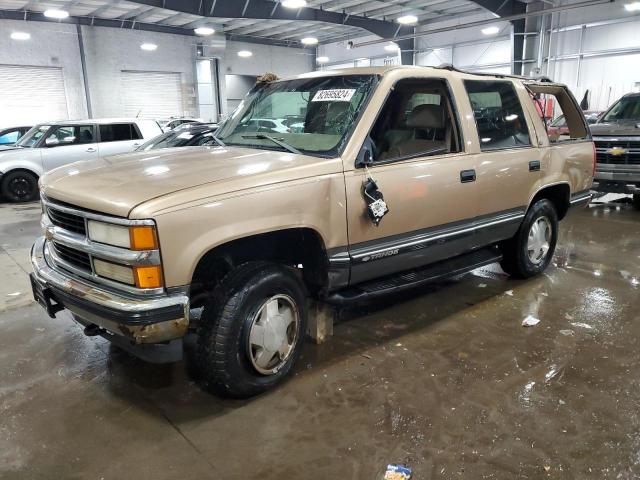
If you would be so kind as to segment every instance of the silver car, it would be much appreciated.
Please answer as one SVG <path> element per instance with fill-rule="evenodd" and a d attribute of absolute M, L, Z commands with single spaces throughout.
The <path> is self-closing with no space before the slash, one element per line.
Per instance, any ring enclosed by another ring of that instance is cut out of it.
<path fill-rule="evenodd" d="M 0 194 L 6 199 L 13 202 L 34 201 L 38 195 L 38 178 L 47 171 L 73 162 L 87 160 L 133 151 L 146 141 L 162 133 L 160 126 L 153 120 L 131 119 L 94 119 L 82 121 L 63 121 L 37 125 L 30 130 L 11 148 L 0 151 Z"/>

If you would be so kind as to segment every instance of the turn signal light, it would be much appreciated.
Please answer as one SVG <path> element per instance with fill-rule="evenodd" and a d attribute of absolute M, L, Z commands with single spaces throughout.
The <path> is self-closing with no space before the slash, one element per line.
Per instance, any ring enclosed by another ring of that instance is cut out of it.
<path fill-rule="evenodd" d="M 136 287 L 141 288 L 158 288 L 162 287 L 162 273 L 161 268 L 159 265 L 150 266 L 134 267 Z"/>
<path fill-rule="evenodd" d="M 130 228 L 130 248 L 133 250 L 152 250 L 157 249 L 157 241 L 154 226 L 134 226 Z"/>

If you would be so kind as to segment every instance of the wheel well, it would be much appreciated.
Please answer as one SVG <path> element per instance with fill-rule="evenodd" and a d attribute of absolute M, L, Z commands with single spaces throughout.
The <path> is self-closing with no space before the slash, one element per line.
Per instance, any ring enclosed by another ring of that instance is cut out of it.
<path fill-rule="evenodd" d="M 308 228 L 295 228 L 254 235 L 232 241 L 214 248 L 205 254 L 197 264 L 192 280 L 190 296 L 192 306 L 197 308 L 202 305 L 205 295 L 213 289 L 227 273 L 240 264 L 250 261 L 266 260 L 288 265 L 297 269 L 311 294 L 315 295 L 325 287 L 327 282 L 328 260 L 323 240 L 317 232 Z"/>
<path fill-rule="evenodd" d="M 1 177 L 4 177 L 11 173 L 18 172 L 25 172 L 33 174 L 36 178 L 37 181 L 40 177 L 40 175 L 32 170 L 27 168 L 13 168 L 2 173 Z"/>
<path fill-rule="evenodd" d="M 568 184 L 559 184 L 544 188 L 536 193 L 530 204 L 530 206 L 534 204 L 537 201 L 544 198 L 550 200 L 553 204 L 558 215 L 558 219 L 561 220 L 566 216 L 570 205 L 570 188 Z"/>

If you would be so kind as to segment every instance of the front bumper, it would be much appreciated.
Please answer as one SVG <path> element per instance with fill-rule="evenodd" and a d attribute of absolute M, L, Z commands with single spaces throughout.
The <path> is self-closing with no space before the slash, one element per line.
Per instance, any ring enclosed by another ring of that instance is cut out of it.
<path fill-rule="evenodd" d="M 640 194 L 640 167 L 633 165 L 619 165 L 598 163 L 596 167 L 596 172 L 594 178 L 593 189 L 600 192 L 612 193 L 635 194 Z"/>
<path fill-rule="evenodd" d="M 171 361 L 177 361 L 175 340 L 180 340 L 187 333 L 189 322 L 189 299 L 185 290 L 153 297 L 136 297 L 98 287 L 58 269 L 52 268 L 47 260 L 49 254 L 46 239 L 42 236 L 32 245 L 31 260 L 33 269 L 32 278 L 35 299 L 42 304 L 51 316 L 63 308 L 70 310 L 78 322 L 136 355 L 151 361 L 168 361 L 151 359 L 148 355 L 153 344 L 172 345 Z"/>

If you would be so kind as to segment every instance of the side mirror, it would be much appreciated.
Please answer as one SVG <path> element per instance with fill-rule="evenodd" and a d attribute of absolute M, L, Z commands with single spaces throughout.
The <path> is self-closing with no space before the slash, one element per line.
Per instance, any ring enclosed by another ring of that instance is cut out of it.
<path fill-rule="evenodd" d="M 45 144 L 48 148 L 57 146 L 61 143 L 60 142 L 57 138 L 48 138 L 45 140 Z"/>
<path fill-rule="evenodd" d="M 373 165 L 374 158 L 373 157 L 373 141 L 369 138 L 367 138 L 360 151 L 356 160 L 355 164 L 356 168 L 360 168 L 369 167 Z"/>

